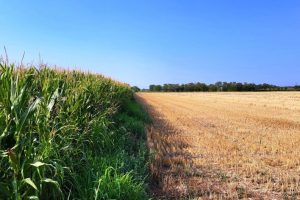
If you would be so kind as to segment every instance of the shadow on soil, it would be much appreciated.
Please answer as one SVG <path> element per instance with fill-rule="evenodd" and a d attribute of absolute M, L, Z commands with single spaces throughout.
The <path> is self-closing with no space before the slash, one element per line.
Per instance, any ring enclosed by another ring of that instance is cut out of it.
<path fill-rule="evenodd" d="M 192 162 L 196 155 L 193 155 L 186 150 L 191 146 L 185 142 L 184 142 L 179 130 L 172 126 L 164 116 L 154 106 L 147 104 L 146 100 L 138 96 L 136 96 L 137 101 L 142 104 L 151 117 L 152 123 L 147 128 L 147 138 L 148 144 L 152 157 L 150 168 L 151 174 L 151 189 L 155 198 L 158 199 L 186 199 L 198 197 L 208 198 L 215 197 L 226 197 L 224 186 L 226 185 L 218 176 L 214 177 L 216 173 L 214 172 L 206 166 L 197 166 Z"/>

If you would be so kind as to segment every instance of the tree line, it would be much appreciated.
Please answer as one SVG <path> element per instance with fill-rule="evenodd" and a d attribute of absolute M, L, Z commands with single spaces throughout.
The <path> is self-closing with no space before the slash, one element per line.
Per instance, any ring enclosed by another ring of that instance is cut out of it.
<path fill-rule="evenodd" d="M 261 84 L 248 83 L 232 82 L 222 82 L 220 81 L 213 84 L 208 84 L 197 82 L 198 83 L 176 84 L 170 84 L 156 85 L 154 84 L 150 85 L 148 90 L 145 91 L 162 92 L 202 92 L 233 91 L 300 91 L 300 85 L 292 86 L 278 86 L 265 83 Z"/>

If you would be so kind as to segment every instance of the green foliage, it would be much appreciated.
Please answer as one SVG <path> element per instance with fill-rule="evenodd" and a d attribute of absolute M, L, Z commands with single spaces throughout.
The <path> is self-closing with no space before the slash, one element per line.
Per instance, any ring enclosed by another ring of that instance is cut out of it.
<path fill-rule="evenodd" d="M 99 75 L 87 74 L 75 71 L 60 71 L 47 68 L 38 69 L 34 68 L 20 69 L 2 62 L 0 66 L 0 199 L 126 199 L 131 195 L 136 199 L 146 199 L 146 191 L 145 178 L 147 174 L 147 151 L 145 147 L 144 132 L 143 128 L 145 120 L 143 111 L 136 108 L 133 101 L 133 92 L 128 85 L 119 83 Z"/>
<path fill-rule="evenodd" d="M 209 92 L 224 91 L 293 91 L 300 90 L 300 86 L 288 87 L 283 87 L 267 84 L 266 83 L 262 84 L 247 83 L 229 82 L 220 82 L 220 81 L 213 84 L 206 85 L 205 83 L 201 83 L 197 82 L 198 83 L 178 84 L 164 84 L 163 86 L 159 85 L 150 85 L 149 87 L 149 91 L 153 91 L 156 92 L 160 91 L 167 92 L 197 92 L 201 91 L 204 92 L 211 91 Z"/>
<path fill-rule="evenodd" d="M 138 92 L 141 91 L 139 87 L 135 86 L 131 87 L 131 88 L 134 92 Z"/>
<path fill-rule="evenodd" d="M 150 91 L 154 91 L 158 92 L 162 91 L 162 86 L 160 85 L 150 85 L 149 88 Z"/>
<path fill-rule="evenodd" d="M 120 174 L 114 168 L 110 167 L 105 170 L 105 171 L 103 175 L 99 177 L 98 183 L 96 188 L 95 189 L 95 199 L 129 199 L 136 200 L 143 199 L 145 198 L 143 185 L 139 183 L 139 184 L 134 181 L 133 178 L 130 173 Z"/>

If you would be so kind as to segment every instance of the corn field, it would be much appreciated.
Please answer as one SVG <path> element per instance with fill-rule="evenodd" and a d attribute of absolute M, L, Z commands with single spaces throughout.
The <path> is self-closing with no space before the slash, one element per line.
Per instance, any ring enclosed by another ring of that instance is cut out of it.
<path fill-rule="evenodd" d="M 133 94 L 129 86 L 98 75 L 74 71 L 57 70 L 46 67 L 37 68 L 33 67 L 17 67 L 12 64 L 2 61 L 0 65 L 0 199 L 130 199 L 146 199 L 146 190 L 145 179 L 147 171 L 146 161 L 147 157 L 143 124 L 147 118 L 142 110 L 133 100 Z"/>

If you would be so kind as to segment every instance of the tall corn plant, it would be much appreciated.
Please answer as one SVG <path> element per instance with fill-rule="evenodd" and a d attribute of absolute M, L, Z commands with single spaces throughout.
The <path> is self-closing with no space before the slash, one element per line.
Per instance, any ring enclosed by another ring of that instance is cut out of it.
<path fill-rule="evenodd" d="M 0 81 L 0 85 L 1 127 L 0 126 L 1 134 L 0 138 L 1 158 L 1 193 L 5 198 L 22 199 L 26 197 L 34 199 L 40 197 L 49 188 L 55 188 L 55 192 L 50 193 L 49 198 L 53 193 L 56 198 L 61 194 L 59 183 L 51 178 L 50 174 L 55 174 L 56 168 L 53 164 L 45 162 L 47 157 L 47 152 L 51 147 L 51 137 L 47 125 L 54 102 L 58 95 L 57 89 L 51 93 L 49 98 L 40 94 L 35 87 L 35 75 L 36 71 L 32 69 L 25 72 L 21 70 L 17 71 L 13 65 L 8 66 L 5 64 L 1 64 Z"/>
<path fill-rule="evenodd" d="M 128 86 L 105 78 L 99 75 L 86 74 L 74 71 L 62 71 L 45 68 L 37 69 L 33 68 L 25 69 L 16 68 L 12 65 L 2 62 L 0 67 L 0 199 L 61 199 L 72 197 L 82 189 L 80 185 L 76 185 L 75 177 L 80 177 L 80 173 L 87 167 L 93 152 L 107 152 L 113 150 L 119 139 L 108 127 L 111 122 L 108 120 L 117 110 L 132 94 Z"/>

